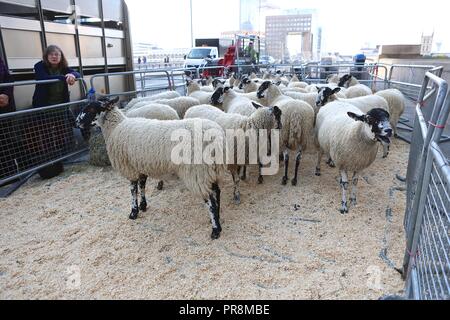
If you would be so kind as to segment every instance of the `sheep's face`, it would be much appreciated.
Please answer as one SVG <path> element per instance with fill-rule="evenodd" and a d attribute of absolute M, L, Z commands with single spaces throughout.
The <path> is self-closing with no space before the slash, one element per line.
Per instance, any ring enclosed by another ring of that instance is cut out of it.
<path fill-rule="evenodd" d="M 340 87 L 348 87 L 348 82 L 351 81 L 352 77 L 352 76 L 348 74 L 346 75 L 345 75 L 341 78 L 340 79 L 338 85 Z"/>
<path fill-rule="evenodd" d="M 350 117 L 356 121 L 360 121 L 366 123 L 371 133 L 374 137 L 373 140 L 378 141 L 386 145 L 390 144 L 390 139 L 392 136 L 393 131 L 389 121 L 390 120 L 390 116 L 388 112 L 384 110 L 379 108 L 375 108 L 370 111 L 365 115 L 357 115 L 351 112 L 348 113 L 349 117 Z"/>
<path fill-rule="evenodd" d="M 239 89 L 243 90 L 241 89 L 245 88 L 243 87 L 248 85 L 252 82 L 251 81 L 248 77 L 245 77 L 241 82 L 239 86 Z"/>
<path fill-rule="evenodd" d="M 273 129 L 281 130 L 282 128 L 282 123 L 281 119 L 282 115 L 282 111 L 277 106 L 271 107 L 265 107 L 257 103 L 253 102 L 252 103 L 253 105 L 257 110 L 254 114 L 255 117 L 258 117 L 259 112 L 263 113 L 267 113 L 271 115 L 269 116 L 264 116 L 261 118 L 265 120 L 263 126 L 259 129 L 266 129 L 270 130 Z"/>
<path fill-rule="evenodd" d="M 258 88 L 257 95 L 258 99 L 262 99 L 266 97 L 267 96 L 267 92 L 273 83 L 270 81 L 267 81 L 263 82 L 259 89 Z"/>
<path fill-rule="evenodd" d="M 326 79 L 327 84 L 328 83 L 331 83 L 337 80 L 334 79 L 337 79 L 339 83 L 340 80 L 337 74 L 333 74 L 329 75 Z"/>
<path fill-rule="evenodd" d="M 212 83 L 212 84 L 215 90 L 216 89 L 220 87 L 223 87 L 225 83 L 225 81 L 223 81 L 220 79 L 214 79 Z"/>
<path fill-rule="evenodd" d="M 325 106 L 328 102 L 333 101 L 336 99 L 335 94 L 341 91 L 341 88 L 339 87 L 332 89 L 328 87 L 323 87 L 321 88 L 317 87 L 318 93 L 318 95 L 316 99 L 316 105 L 317 107 L 321 107 Z"/>
<path fill-rule="evenodd" d="M 211 104 L 214 105 L 219 105 L 223 103 L 224 97 L 224 87 L 218 87 L 213 94 L 211 98 Z"/>
<path fill-rule="evenodd" d="M 94 121 L 96 120 L 97 116 L 104 112 L 111 110 L 118 101 L 119 101 L 119 97 L 112 100 L 106 99 L 92 102 L 82 109 L 76 120 L 76 126 L 81 129 L 85 129 L 91 126 Z"/>

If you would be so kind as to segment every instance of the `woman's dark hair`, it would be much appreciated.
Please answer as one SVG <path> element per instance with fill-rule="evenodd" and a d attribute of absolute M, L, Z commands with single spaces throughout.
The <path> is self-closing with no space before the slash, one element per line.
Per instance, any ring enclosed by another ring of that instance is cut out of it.
<path fill-rule="evenodd" d="M 48 59 L 48 57 L 51 53 L 56 52 L 62 53 L 61 54 L 61 60 L 59 65 L 58 66 L 59 69 L 67 69 L 68 67 L 68 63 L 63 52 L 58 46 L 54 45 L 49 45 L 45 50 L 43 56 L 43 60 L 46 66 L 50 69 L 51 65 Z"/>

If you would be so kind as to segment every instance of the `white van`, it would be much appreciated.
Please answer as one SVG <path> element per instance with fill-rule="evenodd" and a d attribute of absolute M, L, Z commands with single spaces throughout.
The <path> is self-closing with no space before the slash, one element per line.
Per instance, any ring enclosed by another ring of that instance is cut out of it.
<path fill-rule="evenodd" d="M 186 55 L 185 61 L 184 68 L 197 68 L 205 64 L 205 58 L 209 58 L 214 59 L 218 58 L 218 48 L 216 47 L 194 47 L 194 49 L 193 47 L 187 56 Z"/>

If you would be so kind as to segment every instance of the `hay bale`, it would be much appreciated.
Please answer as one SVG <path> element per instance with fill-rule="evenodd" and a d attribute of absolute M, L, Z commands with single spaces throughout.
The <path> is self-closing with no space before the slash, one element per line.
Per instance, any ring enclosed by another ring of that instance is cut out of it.
<path fill-rule="evenodd" d="M 102 133 L 99 127 L 98 129 L 92 131 L 89 141 L 90 160 L 90 164 L 95 166 L 104 167 L 111 166 L 111 163 L 107 153 L 106 144 Z"/>

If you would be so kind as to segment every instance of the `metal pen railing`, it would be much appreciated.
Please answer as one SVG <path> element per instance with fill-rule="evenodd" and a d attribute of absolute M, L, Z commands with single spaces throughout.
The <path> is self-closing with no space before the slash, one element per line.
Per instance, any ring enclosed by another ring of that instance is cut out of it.
<path fill-rule="evenodd" d="M 450 100 L 447 83 L 436 74 L 442 74 L 440 68 L 435 68 L 431 72 L 427 72 L 423 83 L 416 108 L 416 118 L 411 147 L 407 178 L 407 205 L 404 224 L 407 236 L 406 250 L 403 265 L 404 275 L 407 280 L 407 297 L 417 299 L 441 299 L 450 298 L 449 273 L 450 264 L 448 259 L 449 255 L 450 245 L 448 234 L 450 227 L 449 204 L 450 169 L 448 161 L 439 146 L 443 132 L 447 122 L 450 110 Z M 426 90 L 430 81 L 434 84 L 435 92 L 431 92 L 426 95 Z"/>
<path fill-rule="evenodd" d="M 28 175 L 33 172 L 86 151 L 87 147 L 78 129 L 73 129 L 76 112 L 72 111 L 88 101 L 84 99 L 40 108 L 29 109 L 0 115 L 0 186 Z M 52 84 L 62 80 L 37 80 L 1 84 L 0 87 L 12 87 L 34 85 Z M 82 79 L 78 79 L 82 85 L 83 94 L 86 95 L 86 82 Z"/>

